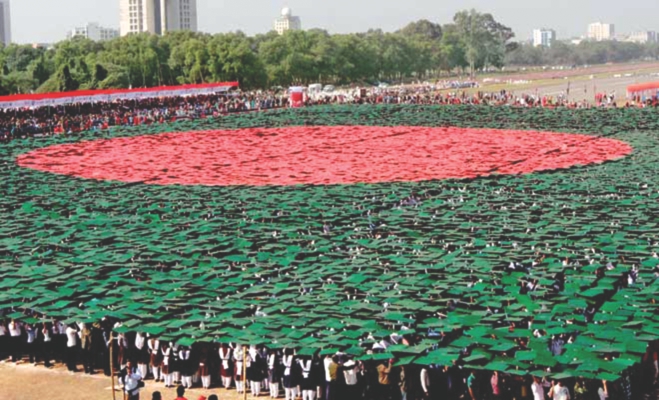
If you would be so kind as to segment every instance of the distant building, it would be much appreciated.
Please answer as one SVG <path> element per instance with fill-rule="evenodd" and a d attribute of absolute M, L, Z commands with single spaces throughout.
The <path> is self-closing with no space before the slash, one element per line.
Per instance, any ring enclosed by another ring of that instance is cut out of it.
<path fill-rule="evenodd" d="M 10 4 L 10 0 L 0 0 L 0 43 L 3 43 L 5 45 L 9 45 L 11 42 L 11 21 Z"/>
<path fill-rule="evenodd" d="M 556 32 L 551 29 L 541 28 L 543 29 L 535 29 L 533 32 L 533 47 L 551 47 L 552 43 L 556 40 Z"/>
<path fill-rule="evenodd" d="M 642 31 L 638 32 L 634 32 L 629 35 L 624 41 L 642 44 L 653 43 L 657 42 L 657 32 L 653 31 Z"/>
<path fill-rule="evenodd" d="M 160 35 L 170 31 L 186 30 L 196 32 L 197 30 L 197 4 L 196 0 L 120 0 L 120 34 L 123 36 L 128 34 L 146 32 Z"/>
<path fill-rule="evenodd" d="M 289 30 L 302 30 L 301 21 L 299 17 L 292 15 L 292 10 L 287 7 L 282 9 L 281 14 L 279 18 L 275 20 L 274 27 L 275 31 L 280 35 Z"/>
<path fill-rule="evenodd" d="M 40 49 L 40 48 L 48 50 L 53 49 L 54 49 L 54 44 L 50 43 L 32 43 L 31 46 L 34 49 Z"/>
<path fill-rule="evenodd" d="M 107 28 L 103 27 L 96 23 L 89 23 L 85 26 L 81 27 L 77 27 L 73 29 L 67 33 L 67 40 L 76 37 L 82 37 L 87 38 L 91 40 L 97 41 L 101 41 L 110 40 L 119 37 L 119 30 L 111 28 Z"/>
<path fill-rule="evenodd" d="M 613 40 L 615 37 L 615 28 L 614 24 L 605 23 L 599 22 L 589 24 L 588 29 L 588 39 L 598 41 Z"/>

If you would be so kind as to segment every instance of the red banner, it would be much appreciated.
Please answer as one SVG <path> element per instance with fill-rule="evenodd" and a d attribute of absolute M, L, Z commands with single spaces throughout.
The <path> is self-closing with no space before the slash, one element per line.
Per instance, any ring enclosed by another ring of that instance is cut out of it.
<path fill-rule="evenodd" d="M 64 92 L 59 92 L 36 94 L 26 94 L 6 96 L 0 96 L 0 108 L 17 108 L 32 107 L 53 106 L 77 103 L 100 102 L 107 102 L 126 99 L 137 99 L 178 96 L 207 94 L 219 92 L 225 92 L 238 87 L 238 82 L 222 82 L 220 83 L 196 84 L 176 86 L 166 86 L 149 88 L 127 89 L 103 90 L 87 90 Z"/>

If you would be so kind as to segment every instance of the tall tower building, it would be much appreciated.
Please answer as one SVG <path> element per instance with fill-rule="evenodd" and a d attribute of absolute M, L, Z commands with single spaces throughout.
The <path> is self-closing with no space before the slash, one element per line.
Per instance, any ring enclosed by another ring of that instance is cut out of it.
<path fill-rule="evenodd" d="M 11 42 L 11 21 L 10 4 L 10 0 L 0 0 L 0 43 L 3 43 L 5 45 L 9 45 Z"/>
<path fill-rule="evenodd" d="M 589 24 L 588 29 L 588 38 L 591 40 L 600 41 L 609 40 L 613 40 L 615 36 L 615 28 L 614 24 L 605 23 L 599 22 Z"/>
<path fill-rule="evenodd" d="M 289 7 L 284 7 L 281 12 L 281 16 L 275 20 L 274 28 L 280 35 L 289 30 L 301 30 L 301 21 L 299 17 L 292 15 L 292 11 Z"/>
<path fill-rule="evenodd" d="M 533 34 L 533 43 L 534 47 L 551 47 L 552 43 L 556 40 L 556 32 L 551 29 L 541 28 L 543 29 L 534 29 Z"/>
<path fill-rule="evenodd" d="M 122 36 L 133 33 L 147 32 L 160 35 L 170 31 L 184 30 L 197 31 L 197 5 L 196 0 L 120 0 L 120 32 Z"/>

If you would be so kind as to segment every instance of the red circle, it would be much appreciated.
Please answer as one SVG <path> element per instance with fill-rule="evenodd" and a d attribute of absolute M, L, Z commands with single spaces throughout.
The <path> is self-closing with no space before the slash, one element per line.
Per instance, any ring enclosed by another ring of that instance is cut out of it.
<path fill-rule="evenodd" d="M 259 128 L 236 130 L 184 132 L 91 141 L 45 147 L 19 156 L 17 162 L 21 166 L 42 171 L 91 179 L 166 185 L 258 185 L 339 184 L 414 181 L 453 178 L 469 178 L 494 174 L 517 174 L 597 163 L 620 158 L 632 152 L 629 144 L 616 140 L 576 134 L 448 127 L 430 128 L 426 127 L 318 126 L 312 127 Z"/>

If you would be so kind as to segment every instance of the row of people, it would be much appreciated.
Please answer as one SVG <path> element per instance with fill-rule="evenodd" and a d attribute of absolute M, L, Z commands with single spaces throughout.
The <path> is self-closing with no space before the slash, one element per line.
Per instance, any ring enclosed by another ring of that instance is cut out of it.
<path fill-rule="evenodd" d="M 9 356 L 12 361 L 21 362 L 26 355 L 29 361 L 50 366 L 54 360 L 66 363 L 69 370 L 74 373 L 81 362 L 86 373 L 93 373 L 101 367 L 110 376 L 110 347 L 113 354 L 112 363 L 117 371 L 129 371 L 144 380 L 163 383 L 167 389 L 179 384 L 186 388 L 197 386 L 204 388 L 219 387 L 257 396 L 268 393 L 271 398 L 277 398 L 283 393 L 286 400 L 301 396 L 305 399 L 425 399 L 454 399 L 467 398 L 472 400 L 522 398 L 565 400 L 571 398 L 578 400 L 602 400 L 607 397 L 624 399 L 629 398 L 627 387 L 633 377 L 626 376 L 611 388 L 594 380 L 569 380 L 565 384 L 537 378 L 532 381 L 526 377 L 482 371 L 469 371 L 458 363 L 449 367 L 412 365 L 397 365 L 395 360 L 381 361 L 360 361 L 342 353 L 324 355 L 296 354 L 292 349 L 280 350 L 253 345 L 197 343 L 191 346 L 180 346 L 175 343 L 138 333 L 110 334 L 110 330 L 117 325 L 111 323 L 66 325 L 60 322 L 26 325 L 12 319 L 7 325 L 0 323 L 0 357 Z M 644 392 L 657 382 L 657 351 L 646 357 L 636 378 Z M 575 387 L 572 395 L 567 387 Z"/>

